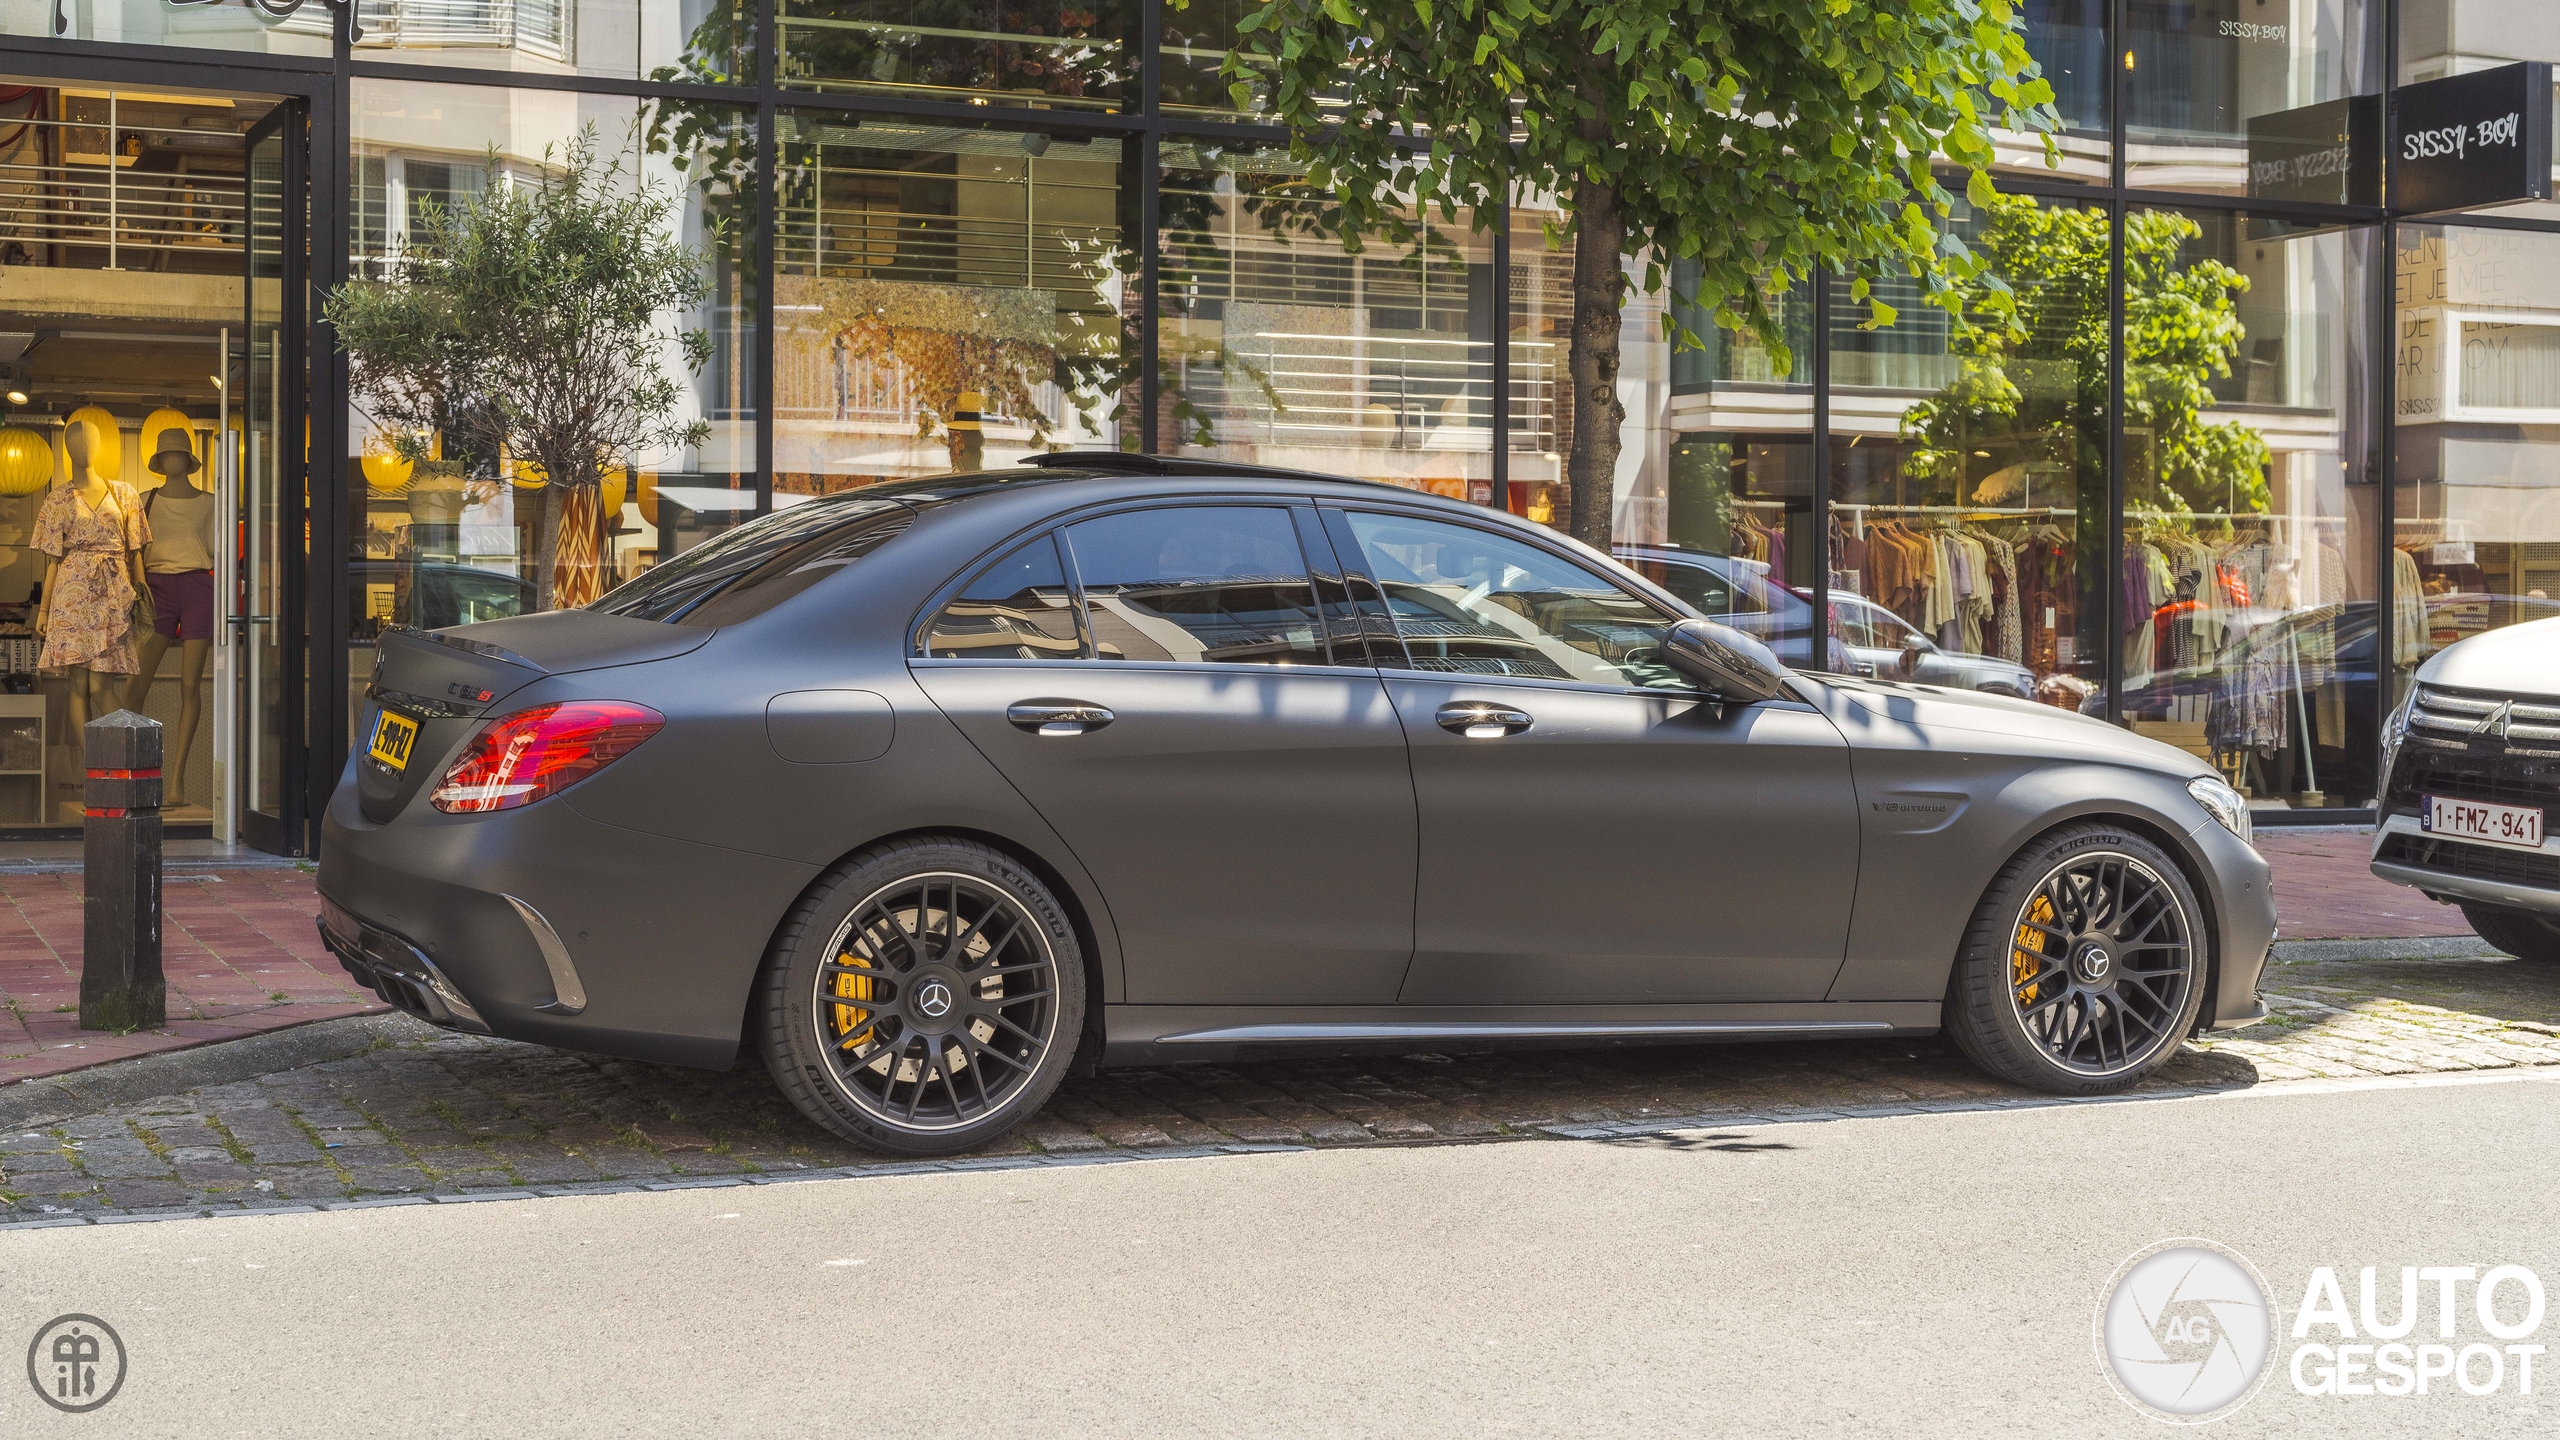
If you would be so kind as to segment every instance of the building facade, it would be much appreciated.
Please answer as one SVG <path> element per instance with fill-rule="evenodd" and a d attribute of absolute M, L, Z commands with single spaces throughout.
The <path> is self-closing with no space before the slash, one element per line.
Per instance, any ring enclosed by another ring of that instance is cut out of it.
<path fill-rule="evenodd" d="M 173 823 L 287 853 L 311 848 L 385 624 L 439 626 L 517 613 L 631 575 L 745 518 L 848 487 L 1087 445 L 1228 458 L 1379 479 L 1556 521 L 1575 411 L 1563 374 L 1572 267 L 1541 197 L 1346 255 L 1277 132 L 1217 74 L 1244 0 L 176 0 L 0 0 L 0 829 L 77 825 L 81 717 L 126 702 L 171 724 Z M 1914 303 L 1874 330 L 1840 285 L 1806 284 L 1782 299 L 1791 363 L 1728 333 L 1682 351 L 1662 338 L 1681 285 L 1628 306 L 1616 531 L 1632 564 L 1803 662 L 2002 689 L 2129 724 L 2211 760 L 2272 820 L 2345 820 L 2373 801 L 2378 727 L 2417 662 L 2463 635 L 2560 611 L 2560 204 L 2539 193 L 2447 214 L 2385 190 L 2380 117 L 2395 88 L 2560 57 L 2560 9 L 2530 0 L 2027 0 L 2031 39 L 2065 119 L 2057 164 L 2026 136 L 2003 145 L 1998 201 L 1951 220 L 2020 295 L 2025 338 L 1962 337 Z M 398 276 L 413 239 L 474 194 L 540 177 L 578 145 L 666 199 L 663 226 L 702 260 L 708 293 L 666 324 L 690 435 L 607 478 L 595 553 L 541 560 L 561 503 L 537 470 L 503 455 L 412 461 L 370 414 L 318 309 L 339 285 Z M 146 510 L 163 637 L 74 666 L 38 625 L 76 459 Z M 2547 71 L 2529 71 L 2525 132 L 2554 126 Z"/>

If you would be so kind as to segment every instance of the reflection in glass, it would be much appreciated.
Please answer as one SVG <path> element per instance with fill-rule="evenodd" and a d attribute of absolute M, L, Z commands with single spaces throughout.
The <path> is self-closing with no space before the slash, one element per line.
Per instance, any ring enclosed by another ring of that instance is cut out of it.
<path fill-rule="evenodd" d="M 2020 0 L 2026 47 L 2054 92 L 2053 105 L 2061 123 L 2054 140 L 2058 154 L 2049 166 L 2042 135 L 1994 130 L 1995 170 L 2028 178 L 2103 184 L 2110 178 L 2109 97 L 2110 69 L 2107 40 L 2107 0 Z"/>
<path fill-rule="evenodd" d="M 1121 110 L 1136 76 L 1136 23 L 1128 0 L 778 0 L 776 22 L 781 46 L 777 78 L 789 87 L 1107 111 Z"/>
<path fill-rule="evenodd" d="M 2401 226 L 2395 283 L 2398 345 L 2394 546 L 2395 670 L 2405 673 L 2426 656 L 2475 633 L 2560 614 L 2560 235 L 2442 226 Z"/>
<path fill-rule="evenodd" d="M 1122 313 L 1133 306 L 1135 263 L 1122 246 L 1122 142 L 893 120 L 784 115 L 776 290 L 776 495 L 816 494 L 888 478 L 1009 466 L 1029 452 L 1054 448 L 1121 448 Z"/>
<path fill-rule="evenodd" d="M 1289 514 L 1281 508 L 1197 506 L 1118 514 L 1072 525 L 1065 532 L 1088 608 L 1098 658 L 1109 660 L 1322 665 L 1328 663 L 1307 568 Z"/>
<path fill-rule="evenodd" d="M 1672 617 L 1591 573 L 1518 540 L 1468 527 L 1437 521 L 1354 512 L 1347 517 L 1371 572 L 1378 582 L 1409 657 L 1405 668 L 1442 673 L 1500 676 L 1670 689 L 1689 689 L 1691 684 L 1660 662 L 1660 644 Z"/>
<path fill-rule="evenodd" d="M 710 289 L 706 299 L 687 313 L 661 316 L 662 332 L 705 331 L 711 340 L 709 363 L 683 372 L 671 344 L 665 364 L 685 381 L 676 419 L 703 423 L 701 438 L 612 467 L 592 494 L 557 493 L 540 471 L 502 453 L 473 453 L 441 433 L 423 436 L 424 458 L 403 456 L 397 438 L 369 417 L 364 395 L 351 396 L 349 442 L 361 486 L 350 562 L 351 674 L 360 685 L 373 666 L 369 648 L 384 623 L 428 627 L 499 618 L 538 608 L 541 596 L 610 590 L 755 514 L 756 449 L 752 358 L 761 303 L 748 262 L 756 247 L 753 198 L 739 180 L 753 171 L 752 113 L 723 106 L 407 81 L 357 80 L 352 89 L 351 155 L 363 223 L 349 227 L 351 272 L 374 281 L 397 279 L 413 264 L 410 241 L 431 223 L 497 186 L 537 184 L 582 133 L 595 143 L 598 161 L 651 180 L 671 202 L 668 230 L 699 255 Z M 592 527 L 592 551 L 571 527 Z M 546 529 L 553 563 L 545 575 Z"/>
<path fill-rule="evenodd" d="M 337 12 L 323 0 L 270 0 L 262 5 L 249 0 L 220 0 L 173 6 L 166 0 L 0 0 L 0 34 L 93 42 L 112 42 L 258 54 L 326 57 L 331 54 Z"/>
<path fill-rule="evenodd" d="M 1968 337 L 1954 334 L 1924 307 L 1908 306 L 1890 330 L 1858 330 L 1859 306 L 1832 307 L 1832 517 L 1827 549 L 1836 628 L 1848 669 L 2034 698 L 2073 710 L 2102 694 L 2106 516 L 2108 223 L 2105 210 L 2004 196 L 1987 208 L 1958 207 L 1957 230 L 2017 295 L 2025 336 L 2013 338 L 1986 317 Z"/>
<path fill-rule="evenodd" d="M 1360 254 L 1347 254 L 1332 225 L 1333 202 L 1282 149 L 1241 149 L 1168 139 L 1162 147 L 1159 350 L 1161 359 L 1160 450 L 1356 476 L 1484 504 L 1490 501 L 1494 275 L 1487 245 L 1463 210 L 1453 223 L 1435 213 L 1420 218 L 1411 243 L 1367 236 Z"/>
<path fill-rule="evenodd" d="M 1619 558 L 1715 619 L 1752 633 L 1791 665 L 1811 663 L 1813 638 L 1811 588 L 1819 561 L 1812 526 L 1812 289 L 1807 283 L 1770 301 L 1792 350 L 1790 368 L 1780 371 L 1771 352 L 1749 337 L 1715 327 L 1707 316 L 1676 298 L 1696 285 L 1695 266 L 1681 262 L 1671 272 L 1672 295 L 1631 300 L 1620 393 L 1642 396 L 1646 403 L 1628 403 L 1620 471 L 1634 470 L 1617 501 L 1614 527 Z M 1663 304 L 1705 347 L 1673 351 L 1659 319 Z"/>
<path fill-rule="evenodd" d="M 2376 615 L 2372 577 L 2374 490 L 2365 438 L 2363 306 L 2371 232 L 2309 230 L 2251 216 L 2132 211 L 2126 230 L 2126 493 L 2121 712 L 2132 727 L 2206 758 L 2257 803 L 2316 808 L 2368 803 L 2374 791 Z"/>
<path fill-rule="evenodd" d="M 2230 194 L 2250 193 L 2249 138 L 2251 120 L 2377 90 L 2382 86 L 2381 29 L 2385 7 L 2377 0 L 2297 0 L 2283 7 L 2246 0 L 2127 0 L 2124 45 L 2128 185 Z"/>
<path fill-rule="evenodd" d="M 924 653 L 933 658 L 1072 659 L 1084 654 L 1071 598 L 1052 536 L 1043 535 L 995 564 L 974 580 L 939 613 L 926 639 Z"/>

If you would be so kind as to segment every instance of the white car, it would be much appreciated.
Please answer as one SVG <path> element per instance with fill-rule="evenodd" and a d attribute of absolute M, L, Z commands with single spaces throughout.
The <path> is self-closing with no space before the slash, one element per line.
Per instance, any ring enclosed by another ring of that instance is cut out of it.
<path fill-rule="evenodd" d="M 2488 631 L 2450 646 L 2421 665 L 2409 694 L 2384 727 L 2383 742 L 2384 793 L 2370 866 L 2375 874 L 2459 906 L 2478 934 L 2499 949 L 2526 959 L 2560 962 L 2560 617 Z"/>

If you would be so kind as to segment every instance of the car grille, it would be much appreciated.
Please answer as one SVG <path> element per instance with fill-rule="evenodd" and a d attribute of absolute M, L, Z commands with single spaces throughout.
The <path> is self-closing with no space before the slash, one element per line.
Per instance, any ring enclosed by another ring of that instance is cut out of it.
<path fill-rule="evenodd" d="M 2504 738 L 2505 748 L 2537 748 L 2560 752 L 2560 699 L 2520 698 L 2420 685 L 2407 723 L 2412 734 L 2468 742 L 2505 707 L 2508 712 Z"/>
<path fill-rule="evenodd" d="M 2386 837 L 2374 858 L 2378 861 L 2414 867 L 2462 877 L 2535 887 L 2560 889 L 2560 858 L 2397 832 Z"/>
<path fill-rule="evenodd" d="M 2420 686 L 2410 712 L 2407 731 L 2385 793 L 2383 813 L 2417 813 L 2424 795 L 2543 808 L 2547 833 L 2560 833 L 2560 702 L 2540 697 L 2515 700 L 2484 693 Z"/>

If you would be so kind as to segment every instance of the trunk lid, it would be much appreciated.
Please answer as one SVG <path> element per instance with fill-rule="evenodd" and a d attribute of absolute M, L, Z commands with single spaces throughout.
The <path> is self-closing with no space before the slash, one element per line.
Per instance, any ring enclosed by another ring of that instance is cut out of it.
<path fill-rule="evenodd" d="M 457 747 L 487 716 L 504 712 L 512 695 L 544 677 L 673 658 L 701 647 L 716 631 L 571 609 L 431 631 L 387 626 L 379 638 L 374 673 L 365 693 L 369 703 L 352 741 L 360 800 L 367 819 L 384 822 L 408 805 L 419 788 L 442 774 Z M 372 756 L 382 711 L 415 723 L 416 733 L 406 738 L 404 763 L 396 768 Z"/>

